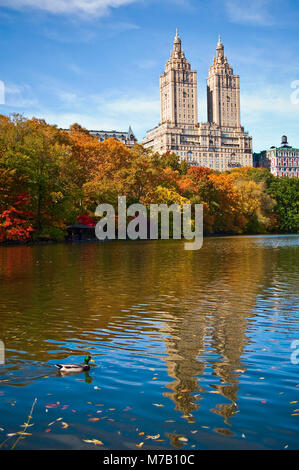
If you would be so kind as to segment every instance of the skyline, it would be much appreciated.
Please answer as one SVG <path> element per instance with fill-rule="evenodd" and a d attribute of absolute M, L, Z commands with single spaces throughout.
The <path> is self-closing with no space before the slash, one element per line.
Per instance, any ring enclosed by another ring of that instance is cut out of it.
<path fill-rule="evenodd" d="M 225 53 L 236 74 L 240 76 L 241 99 L 241 123 L 253 138 L 253 151 L 259 151 L 279 144 L 282 134 L 287 135 L 290 143 L 298 147 L 298 104 L 292 104 L 292 83 L 299 79 L 297 23 L 299 16 L 299 5 L 294 1 L 286 1 L 282 7 L 276 0 L 253 0 L 249 7 L 236 0 L 214 0 L 207 5 L 200 1 L 188 0 L 95 0 L 91 3 L 84 0 L 57 1 L 21 0 L 0 0 L 0 78 L 5 84 L 6 105 L 0 105 L 0 114 L 17 112 L 29 117 L 34 115 L 60 127 L 66 127 L 75 122 L 89 129 L 126 130 L 130 125 L 140 142 L 146 131 L 156 126 L 160 120 L 159 78 L 170 52 L 177 27 L 187 59 L 198 74 L 198 118 L 200 122 L 206 122 L 206 79 L 215 54 L 219 33 L 225 46 Z"/>

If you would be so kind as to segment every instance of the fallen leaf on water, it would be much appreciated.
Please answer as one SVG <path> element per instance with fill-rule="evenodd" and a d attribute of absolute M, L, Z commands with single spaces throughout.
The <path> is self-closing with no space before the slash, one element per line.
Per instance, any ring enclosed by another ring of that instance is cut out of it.
<path fill-rule="evenodd" d="M 95 445 L 104 445 L 102 441 L 95 439 L 91 439 L 93 440 L 82 440 L 87 443 L 91 443 Z"/>
<path fill-rule="evenodd" d="M 146 439 L 151 439 L 155 440 L 159 438 L 160 436 L 160 434 L 156 434 L 158 435 L 148 435 L 147 434 Z"/>
<path fill-rule="evenodd" d="M 216 390 L 213 390 L 208 393 L 220 394 L 220 392 Z"/>
<path fill-rule="evenodd" d="M 140 432 L 139 435 L 144 435 L 145 433 L 144 432 Z"/>
<path fill-rule="evenodd" d="M 291 401 L 290 404 L 294 404 L 298 403 L 298 400 L 294 401 Z"/>
<path fill-rule="evenodd" d="M 50 426 L 51 426 L 55 423 L 62 420 L 64 418 L 59 417 L 61 418 L 58 418 L 52 422 L 47 425 Z"/>
<path fill-rule="evenodd" d="M 245 434 L 243 432 L 242 434 L 242 438 L 246 438 Z"/>
<path fill-rule="evenodd" d="M 25 432 L 21 431 L 20 431 L 18 432 L 17 433 L 17 434 L 26 436 L 30 436 L 33 434 Z"/>
<path fill-rule="evenodd" d="M 140 442 L 142 443 L 136 444 L 136 447 L 141 448 L 144 444 L 144 442 Z"/>
<path fill-rule="evenodd" d="M 61 423 L 63 429 L 65 429 L 69 427 L 68 423 L 64 422 Z"/>
<path fill-rule="evenodd" d="M 173 420 L 167 420 L 164 422 L 171 423 L 176 422 Z"/>
<path fill-rule="evenodd" d="M 162 404 L 158 404 L 154 403 L 153 406 L 159 407 L 163 407 L 165 405 Z"/>
<path fill-rule="evenodd" d="M 198 430 L 192 430 L 191 433 L 194 434 L 198 432 Z"/>
<path fill-rule="evenodd" d="M 95 422 L 95 421 L 99 421 L 100 418 L 98 418 L 92 417 L 94 418 L 89 418 L 88 421 Z"/>
<path fill-rule="evenodd" d="M 187 442 L 189 440 L 187 438 L 182 436 L 183 437 L 179 437 L 178 440 L 183 442 Z"/>
<path fill-rule="evenodd" d="M 49 428 L 44 431 L 47 433 L 51 432 L 51 429 Z"/>
<path fill-rule="evenodd" d="M 299 413 L 294 413 L 292 414 L 290 415 L 292 416 L 299 416 Z"/>
<path fill-rule="evenodd" d="M 192 391 L 189 389 L 185 389 L 180 391 L 183 393 L 188 393 Z"/>

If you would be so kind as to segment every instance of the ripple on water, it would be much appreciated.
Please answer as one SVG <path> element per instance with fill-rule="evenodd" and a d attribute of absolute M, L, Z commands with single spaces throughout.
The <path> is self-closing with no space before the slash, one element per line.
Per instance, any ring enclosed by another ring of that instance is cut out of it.
<path fill-rule="evenodd" d="M 283 448 L 298 449 L 298 370 L 291 360 L 291 342 L 299 337 L 299 323 L 297 286 L 299 278 L 297 266 L 299 237 L 230 237 L 205 239 L 203 248 L 197 252 L 185 252 L 182 242 L 122 243 L 0 248 L 1 274 L 0 297 L 6 301 L 0 304 L 1 334 L 6 346 L 6 364 L 0 367 L 0 426 L 4 435 L 18 431 L 26 419 L 36 396 L 38 400 L 33 412 L 34 424 L 29 431 L 33 434 L 20 442 L 19 448 L 94 448 L 83 440 L 100 439 L 105 449 L 136 449 L 136 444 L 143 442 L 143 449 Z M 55 362 L 80 362 L 88 351 L 97 363 L 88 373 L 62 378 L 54 367 Z"/>

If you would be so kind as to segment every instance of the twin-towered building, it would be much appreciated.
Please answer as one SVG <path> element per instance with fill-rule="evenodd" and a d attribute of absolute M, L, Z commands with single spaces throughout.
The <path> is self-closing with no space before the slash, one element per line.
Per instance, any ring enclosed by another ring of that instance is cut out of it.
<path fill-rule="evenodd" d="M 213 63 L 210 67 L 207 82 L 207 100 L 208 122 L 202 123 L 198 122 L 197 95 L 197 72 L 191 69 L 191 65 L 187 60 L 181 46 L 181 40 L 177 32 L 170 57 L 165 66 L 165 71 L 160 77 L 161 123 L 153 129 L 147 132 L 142 144 L 156 152 L 163 153 L 168 151 L 175 153 L 192 165 L 205 166 L 217 170 L 223 171 L 232 167 L 243 166 L 252 166 L 252 139 L 240 124 L 240 95 L 239 76 L 235 75 L 224 54 L 224 47 L 219 36 L 219 38 Z"/>

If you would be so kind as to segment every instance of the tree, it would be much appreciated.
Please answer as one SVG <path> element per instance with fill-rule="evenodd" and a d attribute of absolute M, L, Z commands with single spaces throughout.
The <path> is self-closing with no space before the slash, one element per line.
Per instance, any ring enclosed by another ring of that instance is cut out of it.
<path fill-rule="evenodd" d="M 189 167 L 188 163 L 184 160 L 180 161 L 180 157 L 176 154 L 169 151 L 168 151 L 163 154 L 164 155 L 159 156 L 158 160 L 158 164 L 163 168 L 170 168 L 175 171 L 182 175 L 187 173 L 187 171 Z"/>
<path fill-rule="evenodd" d="M 299 178 L 275 178 L 269 186 L 268 193 L 275 199 L 276 203 L 274 209 L 278 216 L 278 228 L 280 232 L 299 233 L 299 201 L 298 197 L 299 191 Z"/>
<path fill-rule="evenodd" d="M 59 230 L 63 229 L 72 209 L 74 184 L 72 176 L 74 172 L 74 166 L 70 158 L 70 152 L 69 139 L 67 133 L 61 131 L 55 126 L 50 126 L 44 120 L 34 119 L 29 120 L 15 114 L 9 122 L 5 119 L 0 119 L 0 133 L 3 149 L 0 160 L 1 171 L 13 173 L 13 193 L 18 194 L 17 188 L 22 188 L 22 191 L 30 195 L 29 208 L 33 215 L 33 227 L 41 234 L 48 227 L 54 226 Z"/>
<path fill-rule="evenodd" d="M 33 229 L 31 225 L 30 220 L 32 217 L 32 213 L 25 208 L 29 203 L 29 198 L 28 194 L 23 193 L 16 196 L 14 203 L 8 209 L 0 211 L 0 242 L 15 241 L 25 241 L 30 239 Z"/>
<path fill-rule="evenodd" d="M 137 145 L 131 149 L 126 148 L 123 144 L 112 139 L 103 142 L 105 151 L 103 158 L 96 169 L 92 179 L 83 186 L 86 201 L 90 209 L 100 203 L 105 202 L 112 204 L 116 207 L 118 196 L 126 196 L 128 204 L 139 202 L 146 204 L 151 202 L 153 192 L 157 185 L 163 181 L 163 171 L 156 165 L 156 161 L 143 146 Z"/>
<path fill-rule="evenodd" d="M 244 179 L 239 179 L 232 185 L 239 195 L 240 205 L 240 215 L 241 213 L 248 222 L 244 225 L 244 231 L 251 233 L 265 233 L 272 230 L 275 226 L 276 220 L 273 211 L 275 203 L 272 197 L 265 192 L 265 188 L 266 184 L 263 182 L 258 183 L 252 180 Z"/>

